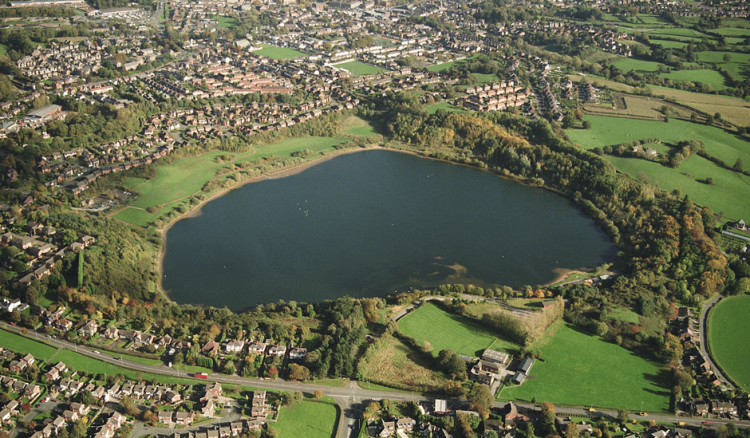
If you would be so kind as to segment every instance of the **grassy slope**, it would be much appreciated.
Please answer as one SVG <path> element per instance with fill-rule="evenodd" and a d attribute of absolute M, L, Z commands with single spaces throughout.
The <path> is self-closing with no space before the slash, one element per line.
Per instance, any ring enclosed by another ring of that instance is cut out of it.
<path fill-rule="evenodd" d="M 421 344 L 426 340 L 430 342 L 433 348 L 433 355 L 437 356 L 440 350 L 451 349 L 458 353 L 470 356 L 480 356 L 482 351 L 492 345 L 493 349 L 501 351 L 515 350 L 519 348 L 516 344 L 500 339 L 481 325 L 463 317 L 446 312 L 435 305 L 427 303 L 403 318 L 398 325 L 400 330 L 405 334 L 415 339 Z"/>
<path fill-rule="evenodd" d="M 48 361 L 57 352 L 56 348 L 37 342 L 16 334 L 2 330 L 0 330 L 0 347 L 2 347 L 22 354 L 30 353 L 40 360 Z"/>
<path fill-rule="evenodd" d="M 210 180 L 214 178 L 219 169 L 230 167 L 231 162 L 217 160 L 223 154 L 238 163 L 265 158 L 273 155 L 288 159 L 293 152 L 309 149 L 315 152 L 327 151 L 346 140 L 341 138 L 315 137 L 303 137 L 284 140 L 276 143 L 257 146 L 253 151 L 237 154 L 218 151 L 209 152 L 199 156 L 182 159 L 168 165 L 157 167 L 157 177 L 151 180 L 136 178 L 128 178 L 125 182 L 128 187 L 140 194 L 139 198 L 132 204 L 133 208 L 124 209 L 113 217 L 140 226 L 146 226 L 162 215 L 181 205 L 176 200 L 189 196 L 197 192 Z M 148 213 L 145 208 L 168 203 L 156 214 Z"/>
<path fill-rule="evenodd" d="M 714 64 L 716 68 L 720 67 L 727 71 L 733 78 L 740 80 L 750 77 L 750 54 L 746 53 L 714 51 L 709 51 L 707 52 L 697 52 L 698 60 L 702 62 L 709 62 Z M 728 54 L 732 59 L 728 62 L 724 62 L 723 57 Z"/>
<path fill-rule="evenodd" d="M 547 344 L 541 347 L 543 361 L 536 361 L 531 370 L 530 377 L 522 386 L 505 388 L 500 396 L 505 399 L 548 401 L 556 404 L 618 408 L 634 410 L 665 411 L 669 410 L 670 390 L 660 384 L 665 381 L 665 373 L 655 364 L 634 354 L 626 349 L 580 332 L 568 325 L 559 322 L 554 333 Z"/>
<path fill-rule="evenodd" d="M 750 327 L 747 323 L 747 316 L 750 312 L 750 296 L 745 295 L 727 298 L 718 303 L 712 311 L 709 324 L 709 341 L 712 354 L 725 372 L 746 391 L 750 391 L 750 368 L 747 363 L 750 359 L 750 351 L 747 347 L 750 342 Z"/>
<path fill-rule="evenodd" d="M 279 415 L 279 419 L 277 423 L 269 423 L 273 429 L 275 429 L 279 438 L 296 438 L 300 437 L 321 438 L 330 438 L 335 437 L 336 431 L 334 428 L 338 414 L 335 406 L 330 404 L 306 401 L 293 408 L 286 407 L 282 407 Z"/>

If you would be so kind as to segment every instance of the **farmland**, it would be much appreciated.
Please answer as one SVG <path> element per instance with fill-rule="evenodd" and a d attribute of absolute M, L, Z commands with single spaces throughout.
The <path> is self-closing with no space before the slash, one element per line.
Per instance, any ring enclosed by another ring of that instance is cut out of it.
<path fill-rule="evenodd" d="M 651 95 L 672 99 L 684 105 L 709 114 L 721 113 L 723 119 L 739 126 L 745 126 L 750 118 L 750 105 L 743 100 L 726 96 L 705 94 L 648 85 L 649 90 Z M 599 77 L 587 75 L 585 79 L 597 87 L 605 87 L 617 91 L 631 93 L 635 91 L 634 87 Z M 567 75 L 571 80 L 577 83 L 584 77 L 580 75 Z"/>
<path fill-rule="evenodd" d="M 621 347 L 577 330 L 574 326 L 559 322 L 552 329 L 546 344 L 541 346 L 541 356 L 544 360 L 536 360 L 529 377 L 522 386 L 504 388 L 500 396 L 505 399 L 548 401 L 554 404 L 618 408 L 659 412 L 665 412 L 669 410 L 670 391 L 667 385 L 669 381 L 668 373 L 657 365 Z"/>
<path fill-rule="evenodd" d="M 694 82 L 702 82 L 711 85 L 714 89 L 719 90 L 725 89 L 727 88 L 724 82 L 724 77 L 718 72 L 714 70 L 702 69 L 696 70 L 676 70 L 669 73 L 662 73 L 660 76 L 679 82 L 683 81 Z"/>
<path fill-rule="evenodd" d="M 287 59 L 292 59 L 300 57 L 307 56 L 305 53 L 289 48 L 272 46 L 270 45 L 263 45 L 262 44 L 263 48 L 254 52 L 254 53 L 268 58 L 280 60 Z"/>
<path fill-rule="evenodd" d="M 679 189 L 700 205 L 705 205 L 732 218 L 750 217 L 750 202 L 744 194 L 750 189 L 750 177 L 721 167 L 698 155 L 692 155 L 683 161 L 679 168 L 671 168 L 655 162 L 639 159 L 607 156 L 606 158 L 620 171 L 649 182 L 666 191 Z M 676 143 L 682 140 L 698 139 L 704 142 L 708 153 L 732 165 L 737 158 L 741 157 L 744 162 L 750 159 L 750 145 L 738 137 L 714 127 L 677 120 L 671 120 L 667 123 L 662 122 L 595 116 L 586 116 L 586 120 L 590 120 L 592 124 L 591 130 L 571 130 L 567 132 L 572 141 L 588 149 L 648 138 L 660 138 L 663 143 Z M 661 145 L 650 145 L 661 153 L 667 149 Z M 705 184 L 706 178 L 712 178 L 713 184 Z"/>
<path fill-rule="evenodd" d="M 750 163 L 750 144 L 742 139 L 734 135 L 715 127 L 679 120 L 671 120 L 667 122 L 649 121 L 592 115 L 585 118 L 591 122 L 591 130 L 566 130 L 570 140 L 586 149 L 650 138 L 658 138 L 664 143 L 675 143 L 685 140 L 702 140 L 706 147 L 706 152 L 713 156 L 717 157 L 731 165 L 738 157 L 742 157 L 744 162 Z"/>
<path fill-rule="evenodd" d="M 711 312 L 709 324 L 709 341 L 711 353 L 726 374 L 746 391 L 750 391 L 750 369 L 747 365 L 750 360 L 750 351 L 746 348 L 750 340 L 750 326 L 746 324 L 747 316 L 750 312 L 750 296 L 744 295 L 727 298 L 718 303 Z"/>
<path fill-rule="evenodd" d="M 481 325 L 467 318 L 444 311 L 434 304 L 427 303 L 403 318 L 399 323 L 399 328 L 404 334 L 413 338 L 420 344 L 429 341 L 433 348 L 433 355 L 437 356 L 440 350 L 447 349 L 472 357 L 481 355 L 482 350 L 491 347 L 495 350 L 510 352 L 519 348 L 516 344 L 500 339 Z"/>
<path fill-rule="evenodd" d="M 645 71 L 652 72 L 658 70 L 659 63 L 651 61 L 646 61 L 630 58 L 626 58 L 618 61 L 612 64 L 621 70 L 626 73 L 633 70 L 640 71 Z"/>

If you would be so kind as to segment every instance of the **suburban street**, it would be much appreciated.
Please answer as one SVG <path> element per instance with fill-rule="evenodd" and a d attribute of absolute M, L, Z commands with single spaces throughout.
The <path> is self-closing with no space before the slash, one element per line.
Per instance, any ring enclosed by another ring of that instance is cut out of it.
<path fill-rule="evenodd" d="M 413 393 L 364 389 L 355 380 L 342 387 L 338 387 L 280 380 L 273 380 L 214 374 L 209 374 L 206 380 L 227 384 L 247 386 L 263 389 L 283 391 L 299 391 L 310 393 L 320 390 L 323 394 L 332 398 L 339 404 L 341 411 L 337 436 L 343 438 L 357 435 L 357 429 L 350 426 L 357 424 L 364 409 L 371 400 L 389 399 L 395 401 L 432 401 L 439 397 L 417 393 Z M 176 370 L 165 365 L 147 365 L 98 353 L 94 349 L 74 344 L 62 339 L 41 334 L 28 330 L 25 336 L 58 348 L 65 348 L 94 359 L 137 371 L 176 377 L 190 378 L 192 373 Z M 666 414 L 649 414 L 645 416 L 631 413 L 630 418 L 640 421 L 656 420 L 658 422 L 684 423 L 691 426 L 699 426 L 707 419 L 700 417 L 683 417 Z M 590 411 L 586 408 L 556 406 L 557 416 L 569 416 L 617 418 L 618 410 L 602 410 Z M 710 418 L 710 426 L 719 426 L 730 422 L 738 426 L 750 427 L 750 421 L 733 421 L 726 419 Z M 0 321 L 0 328 L 22 334 L 21 328 Z M 515 403 L 521 408 L 532 410 L 540 409 L 534 404 L 526 403 Z M 494 407 L 502 407 L 508 402 L 496 401 Z M 461 403 L 461 399 L 449 399 L 449 403 Z M 197 384 L 203 381 L 195 379 Z M 147 432 L 142 427 L 140 432 Z"/>

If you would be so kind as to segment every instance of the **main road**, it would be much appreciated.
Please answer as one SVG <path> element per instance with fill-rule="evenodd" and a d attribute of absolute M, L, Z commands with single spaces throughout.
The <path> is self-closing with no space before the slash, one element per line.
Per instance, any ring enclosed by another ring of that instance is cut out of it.
<path fill-rule="evenodd" d="M 385 399 L 397 401 L 432 401 L 439 397 L 418 393 L 382 391 L 362 388 L 355 380 L 343 387 L 336 387 L 306 383 L 252 378 L 218 374 L 208 374 L 207 381 L 281 391 L 301 391 L 307 393 L 318 391 L 336 400 L 341 409 L 338 433 L 338 438 L 356 437 L 358 431 L 351 426 L 361 419 L 361 414 L 369 401 Z M 147 365 L 99 353 L 95 349 L 75 344 L 62 339 L 41 334 L 30 330 L 23 334 L 23 329 L 4 322 L 0 322 L 2 328 L 59 348 L 65 348 L 94 359 L 132 370 L 174 377 L 192 377 L 187 373 L 163 365 Z M 680 417 L 666 414 L 651 414 L 644 416 L 631 413 L 630 418 L 641 421 L 655 420 L 659 422 L 683 422 L 687 425 L 700 426 L 705 419 L 701 418 Z M 594 417 L 617 418 L 618 414 L 617 410 L 600 410 L 593 412 L 588 409 L 557 406 L 556 415 Z M 750 427 L 750 421 L 732 421 L 724 419 L 710 419 L 711 425 L 722 425 L 729 422 L 742 427 Z M 530 410 L 539 410 L 534 404 L 516 403 L 520 408 Z M 450 399 L 449 403 L 456 404 L 466 402 L 458 399 Z M 495 401 L 495 407 L 504 407 L 506 402 Z M 196 384 L 200 384 L 202 380 L 196 379 Z"/>

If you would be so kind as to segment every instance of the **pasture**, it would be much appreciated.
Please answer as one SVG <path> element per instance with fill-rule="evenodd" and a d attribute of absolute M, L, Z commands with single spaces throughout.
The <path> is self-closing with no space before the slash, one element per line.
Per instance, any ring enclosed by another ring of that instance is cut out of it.
<path fill-rule="evenodd" d="M 669 73 L 661 73 L 659 77 L 664 77 L 679 82 L 687 81 L 688 82 L 701 82 L 712 86 L 716 90 L 722 90 L 727 88 L 724 78 L 718 71 L 705 69 L 698 69 L 696 70 L 675 70 Z"/>
<path fill-rule="evenodd" d="M 697 52 L 698 60 L 702 62 L 712 63 L 715 68 L 721 68 L 728 72 L 731 76 L 737 80 L 741 80 L 750 77 L 750 53 L 744 53 L 720 51 L 707 51 L 705 52 Z M 729 61 L 724 60 L 725 55 L 729 57 Z"/>
<path fill-rule="evenodd" d="M 591 121 L 591 130 L 565 130 L 572 142 L 578 144 L 585 149 L 589 149 L 649 138 L 658 138 L 663 142 L 675 144 L 684 140 L 700 140 L 704 142 L 707 153 L 722 160 L 731 166 L 739 156 L 746 163 L 750 163 L 750 143 L 734 135 L 716 127 L 680 120 L 671 119 L 667 122 L 642 120 L 602 116 L 586 115 L 585 120 Z"/>
<path fill-rule="evenodd" d="M 715 212 L 721 212 L 731 218 L 739 218 L 750 217 L 750 199 L 746 195 L 750 190 L 750 177 L 720 168 L 713 163 L 699 156 L 691 156 L 683 162 L 679 168 L 675 169 L 656 163 L 640 159 L 613 157 L 606 157 L 619 171 L 627 173 L 638 179 L 644 180 L 666 191 L 678 189 L 699 205 L 708 206 Z M 709 177 L 713 179 L 713 184 L 705 184 L 704 180 Z"/>
<path fill-rule="evenodd" d="M 548 402 L 561 405 L 589 406 L 657 412 L 668 412 L 670 405 L 669 373 L 653 363 L 615 344 L 606 342 L 600 338 L 580 332 L 574 326 L 558 321 L 547 335 L 546 343 L 540 347 L 542 360 L 535 361 L 528 379 L 520 386 L 505 387 L 501 394 L 501 398 L 527 401 Z"/>
<path fill-rule="evenodd" d="M 287 59 L 292 59 L 300 57 L 307 56 L 308 55 L 304 53 L 291 48 L 282 47 L 278 47 L 270 45 L 262 44 L 262 49 L 254 51 L 253 53 L 272 59 L 280 60 Z"/>
<path fill-rule="evenodd" d="M 651 72 L 658 71 L 659 63 L 651 61 L 647 61 L 630 58 L 625 58 L 617 61 L 612 64 L 618 68 L 625 73 L 629 72 L 633 70 Z"/>
<path fill-rule="evenodd" d="M 726 374 L 745 391 L 750 391 L 750 368 L 747 364 L 750 360 L 750 350 L 746 347 L 750 342 L 750 325 L 746 324 L 748 314 L 750 314 L 750 295 L 745 295 L 724 298 L 711 311 L 709 323 L 709 342 L 711 353 Z"/>
<path fill-rule="evenodd" d="M 346 70 L 350 72 L 351 74 L 356 76 L 369 75 L 385 72 L 388 71 L 377 66 L 359 61 L 352 61 L 336 64 L 334 64 L 334 67 Z"/>
<path fill-rule="evenodd" d="M 272 429 L 276 430 L 278 438 L 295 438 L 299 437 L 322 438 L 332 438 L 336 436 L 338 413 L 338 409 L 336 405 L 320 402 L 304 401 L 293 407 L 285 406 L 280 408 L 278 419 L 277 423 L 268 423 Z"/>
<path fill-rule="evenodd" d="M 482 351 L 491 346 L 494 350 L 510 352 L 517 350 L 519 346 L 511 342 L 501 339 L 482 325 L 467 318 L 444 311 L 434 304 L 426 303 L 400 320 L 398 326 L 401 332 L 415 339 L 420 345 L 429 340 L 433 348 L 432 356 L 437 356 L 442 349 L 450 349 L 458 353 L 473 357 L 481 356 Z"/>

